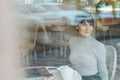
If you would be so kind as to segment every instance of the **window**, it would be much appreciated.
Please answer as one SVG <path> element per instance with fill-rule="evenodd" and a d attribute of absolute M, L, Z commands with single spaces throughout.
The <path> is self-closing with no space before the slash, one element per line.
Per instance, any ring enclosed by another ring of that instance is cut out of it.
<path fill-rule="evenodd" d="M 38 4 L 41 3 L 62 3 L 64 1 L 62 0 L 14 0 L 15 2 L 25 4 L 30 4 L 34 3 Z"/>

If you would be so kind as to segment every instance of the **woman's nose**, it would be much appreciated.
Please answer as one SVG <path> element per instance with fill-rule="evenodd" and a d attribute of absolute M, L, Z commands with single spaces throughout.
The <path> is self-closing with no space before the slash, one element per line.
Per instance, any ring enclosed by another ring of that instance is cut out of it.
<path fill-rule="evenodd" d="M 90 30 L 90 27 L 88 26 L 86 26 L 86 30 Z"/>

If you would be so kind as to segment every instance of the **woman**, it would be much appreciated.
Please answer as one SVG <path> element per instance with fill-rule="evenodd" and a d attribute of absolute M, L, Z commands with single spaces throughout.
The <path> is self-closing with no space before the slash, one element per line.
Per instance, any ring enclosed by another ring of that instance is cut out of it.
<path fill-rule="evenodd" d="M 93 17 L 92 19 L 91 15 L 89 16 L 79 16 L 79 18 L 76 18 L 76 20 L 77 24 L 76 29 L 78 32 L 79 36 L 71 39 L 69 40 L 69 44 L 71 53 L 70 54 L 69 59 L 74 69 L 77 70 L 80 75 L 82 75 L 82 80 L 108 80 L 108 72 L 106 66 L 106 52 L 104 44 L 103 44 L 100 42 L 94 39 L 90 36 L 93 30 L 94 22 Z"/>
<path fill-rule="evenodd" d="M 103 44 L 100 42 L 91 37 L 91 34 L 93 30 L 94 25 L 94 21 L 91 15 L 91 14 L 86 15 L 88 16 L 77 16 L 75 21 L 76 21 L 77 24 L 76 29 L 77 30 L 79 35 L 77 36 L 79 37 L 71 37 L 73 38 L 69 39 L 69 43 L 68 43 L 62 41 L 56 40 L 57 44 L 63 45 L 67 45 L 68 46 L 69 44 L 70 50 L 70 54 L 69 58 L 71 65 L 72 63 L 72 68 L 73 68 L 82 76 L 82 80 L 108 80 L 108 73 L 106 65 L 106 50 L 104 44 Z"/>

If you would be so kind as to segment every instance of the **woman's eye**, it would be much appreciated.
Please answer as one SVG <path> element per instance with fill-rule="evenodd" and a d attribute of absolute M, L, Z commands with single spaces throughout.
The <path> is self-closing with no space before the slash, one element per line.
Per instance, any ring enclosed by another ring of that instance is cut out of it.
<path fill-rule="evenodd" d="M 80 24 L 80 26 L 86 26 L 86 24 Z"/>
<path fill-rule="evenodd" d="M 92 26 L 92 24 L 81 24 L 81 26 Z"/>
<path fill-rule="evenodd" d="M 87 26 L 89 25 L 83 24 L 80 26 Z"/>

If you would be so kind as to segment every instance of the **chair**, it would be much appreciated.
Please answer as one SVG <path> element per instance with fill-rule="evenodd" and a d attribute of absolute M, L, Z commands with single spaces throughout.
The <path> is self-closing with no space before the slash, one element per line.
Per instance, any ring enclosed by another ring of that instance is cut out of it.
<path fill-rule="evenodd" d="M 114 80 L 116 69 L 117 62 L 117 58 L 116 49 L 112 46 L 106 46 L 107 55 L 106 59 L 108 60 L 106 60 L 108 72 L 109 80 Z"/>
<path fill-rule="evenodd" d="M 23 33 L 21 34 L 20 34 L 19 38 L 20 36 L 19 42 L 20 46 L 19 44 L 20 48 L 19 46 L 20 52 L 20 56 L 22 57 L 26 57 L 27 62 L 27 66 L 29 66 L 29 58 L 31 53 L 33 52 L 34 54 L 34 58 L 36 62 L 36 52 L 35 48 L 36 44 L 36 31 L 32 32 L 24 30 L 27 32 L 21 32 Z M 23 34 L 25 35 L 23 36 L 22 34 Z M 26 63 L 25 62 L 25 64 L 26 64 Z"/>
<path fill-rule="evenodd" d="M 119 48 L 119 52 L 120 50 L 120 42 L 118 42 L 117 45 Z"/>
<path fill-rule="evenodd" d="M 38 26 L 37 22 L 34 21 L 36 20 L 31 20 L 33 19 L 29 20 L 25 20 L 24 22 L 26 23 L 24 24 L 22 24 L 21 21 L 19 23 L 21 24 L 17 26 L 20 26 L 18 27 L 18 31 L 16 31 L 17 35 L 16 33 L 17 37 L 17 42 L 18 40 L 20 55 L 19 53 L 20 59 L 21 63 L 22 62 L 23 62 L 22 65 L 26 65 L 29 66 L 29 60 L 30 54 L 28 54 L 33 52 L 34 53 L 34 57 L 35 61 L 37 61 L 36 50 L 36 44 L 37 34 Z M 21 60 L 25 60 L 22 58 L 25 58 L 27 63 L 24 63 L 24 61 L 22 61 Z M 27 23 L 28 21 L 30 25 L 27 25 Z M 29 22 L 32 21 L 31 23 Z M 23 19 L 24 20 L 24 17 Z"/>

